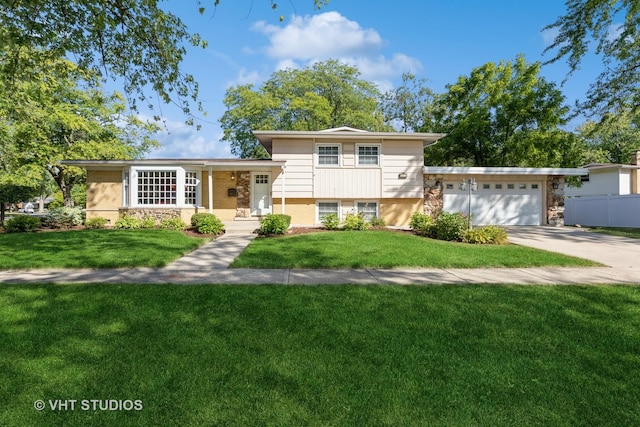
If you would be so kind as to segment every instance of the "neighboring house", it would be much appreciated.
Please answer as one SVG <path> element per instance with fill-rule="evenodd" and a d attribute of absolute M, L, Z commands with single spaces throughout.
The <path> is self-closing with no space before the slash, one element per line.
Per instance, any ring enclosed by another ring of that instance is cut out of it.
<path fill-rule="evenodd" d="M 415 211 L 435 213 L 441 210 L 468 212 L 468 191 L 459 190 L 458 185 L 462 180 L 476 179 L 478 189 L 471 192 L 472 212 L 476 224 L 524 224 L 529 225 L 562 224 L 564 175 L 585 175 L 586 169 L 480 168 L 452 168 L 424 167 L 424 149 L 438 141 L 445 134 L 370 132 L 345 127 L 320 131 L 254 131 L 255 136 L 271 156 L 270 160 L 222 159 L 178 159 L 111 161 L 67 161 L 63 163 L 87 168 L 87 218 L 102 216 L 112 223 L 124 214 L 161 218 L 179 216 L 188 222 L 194 212 L 212 212 L 224 221 L 258 218 L 270 213 L 285 213 L 291 216 L 293 225 L 318 225 L 326 214 L 337 213 L 342 219 L 348 213 L 361 213 L 367 218 L 380 217 L 389 225 L 406 226 Z"/>
<path fill-rule="evenodd" d="M 567 225 L 607 226 L 628 227 L 640 227 L 640 149 L 632 154 L 631 164 L 590 164 L 585 167 L 590 173 L 582 178 L 580 186 L 569 186 L 566 190 L 566 211 Z"/>

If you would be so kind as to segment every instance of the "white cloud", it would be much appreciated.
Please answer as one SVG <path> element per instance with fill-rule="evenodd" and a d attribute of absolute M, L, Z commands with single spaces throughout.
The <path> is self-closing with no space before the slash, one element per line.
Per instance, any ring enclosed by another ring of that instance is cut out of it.
<path fill-rule="evenodd" d="M 218 129 L 213 135 L 211 131 L 206 132 L 196 130 L 196 126 L 190 126 L 182 122 L 176 121 L 168 121 L 164 124 L 164 128 L 154 136 L 160 142 L 160 147 L 154 150 L 144 157 L 149 158 L 233 158 L 228 144 L 220 142 L 223 133 Z"/>
<path fill-rule="evenodd" d="M 311 16 L 293 17 L 285 27 L 267 24 L 263 21 L 254 24 L 253 29 L 269 37 L 269 44 L 262 51 L 269 57 L 277 60 L 275 70 L 302 68 L 327 59 L 336 59 L 356 67 L 361 73 L 363 79 L 373 82 L 383 91 L 393 88 L 392 80 L 399 78 L 405 72 L 419 73 L 424 68 L 418 59 L 402 53 L 395 53 L 385 56 L 381 51 L 386 47 L 384 41 L 376 30 L 363 28 L 356 22 L 348 19 L 337 12 L 329 12 Z"/>
<path fill-rule="evenodd" d="M 267 55 L 273 58 L 284 59 L 310 60 L 314 58 L 340 57 L 366 54 L 370 51 L 380 49 L 383 43 L 379 34 L 374 29 L 363 29 L 357 22 L 349 20 L 337 12 L 329 12 L 318 15 L 301 17 L 294 16 L 285 28 L 267 24 L 263 21 L 256 23 L 253 28 L 269 37 L 271 43 L 266 49 Z"/>
<path fill-rule="evenodd" d="M 243 67 L 239 71 L 235 79 L 227 83 L 227 87 L 230 87 L 238 85 L 254 84 L 254 85 L 262 81 L 263 77 L 259 73 L 259 72 L 254 70 L 250 71 Z"/>

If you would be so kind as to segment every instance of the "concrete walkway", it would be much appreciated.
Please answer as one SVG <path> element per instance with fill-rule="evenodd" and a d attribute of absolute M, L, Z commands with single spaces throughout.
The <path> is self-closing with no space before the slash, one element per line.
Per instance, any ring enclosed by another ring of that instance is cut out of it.
<path fill-rule="evenodd" d="M 605 267 L 584 268 L 420 269 L 328 269 L 317 270 L 295 269 L 232 269 L 226 268 L 256 235 L 250 232 L 254 224 L 243 224 L 234 229 L 228 228 L 226 234 L 164 268 L 157 269 L 145 268 L 106 270 L 73 269 L 10 271 L 0 271 L 0 283 L 62 283 L 187 284 L 241 284 L 326 285 L 349 284 L 374 285 L 437 285 L 444 284 L 465 285 L 491 283 L 519 284 L 640 284 L 640 241 L 603 235 L 573 228 L 529 227 L 514 227 L 508 230 L 511 242 L 586 258 L 605 264 Z"/>

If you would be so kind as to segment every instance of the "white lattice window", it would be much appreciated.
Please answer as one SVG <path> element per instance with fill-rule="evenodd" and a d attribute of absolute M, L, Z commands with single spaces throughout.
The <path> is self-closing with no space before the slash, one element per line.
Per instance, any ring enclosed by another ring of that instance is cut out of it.
<path fill-rule="evenodd" d="M 137 205 L 177 205 L 177 174 L 175 170 L 139 170 L 137 180 Z"/>
<path fill-rule="evenodd" d="M 185 187 L 184 201 L 185 205 L 198 205 L 197 197 L 198 191 L 197 193 L 198 185 L 199 181 L 197 172 L 187 171 L 185 174 Z"/>

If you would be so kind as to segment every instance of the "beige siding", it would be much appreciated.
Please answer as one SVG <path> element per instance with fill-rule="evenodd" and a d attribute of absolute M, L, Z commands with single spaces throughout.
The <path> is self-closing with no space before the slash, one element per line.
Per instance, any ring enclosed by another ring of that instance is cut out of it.
<path fill-rule="evenodd" d="M 423 146 L 421 141 L 403 141 L 390 144 L 383 144 L 382 148 L 383 162 L 383 172 L 382 197 L 387 198 L 421 198 L 423 193 Z M 406 174 L 406 178 L 401 178 L 402 174 Z"/>
<path fill-rule="evenodd" d="M 272 158 L 275 161 L 279 161 L 286 160 L 285 183 L 286 187 L 285 192 L 287 197 L 300 198 L 311 197 L 313 193 L 313 166 L 315 145 L 312 140 L 302 140 L 298 141 L 284 140 L 274 140 Z M 274 198 L 280 198 L 282 186 L 282 175 L 274 176 L 272 188 Z"/>
<path fill-rule="evenodd" d="M 87 219 L 98 217 L 105 217 L 112 225 L 119 217 L 118 209 L 122 206 L 123 195 L 122 182 L 123 179 L 121 170 L 112 171 L 96 170 L 87 170 L 87 200 L 86 211 Z"/>
<path fill-rule="evenodd" d="M 380 204 L 380 217 L 385 220 L 387 225 L 396 226 L 408 226 L 410 221 L 411 215 L 415 212 L 419 211 L 422 212 L 422 208 L 423 202 L 421 198 L 415 198 L 411 199 L 383 199 Z"/>
<path fill-rule="evenodd" d="M 314 195 L 317 198 L 380 198 L 381 194 L 382 172 L 381 168 L 316 168 Z"/>

